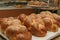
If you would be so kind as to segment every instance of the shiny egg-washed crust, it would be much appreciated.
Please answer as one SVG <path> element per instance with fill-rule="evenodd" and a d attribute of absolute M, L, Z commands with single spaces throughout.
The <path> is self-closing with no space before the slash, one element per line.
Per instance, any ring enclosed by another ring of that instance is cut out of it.
<path fill-rule="evenodd" d="M 24 34 L 17 34 L 16 36 L 10 37 L 10 40 L 32 40 L 32 36 L 30 32 L 25 33 L 27 32 L 23 33 Z"/>
<path fill-rule="evenodd" d="M 47 31 L 44 25 L 40 24 L 33 24 L 31 29 L 30 32 L 34 35 L 40 37 L 44 37 L 46 35 Z"/>
<path fill-rule="evenodd" d="M 11 23 L 13 18 L 2 18 L 1 25 L 0 23 L 2 31 L 4 32 L 6 29 Z"/>
<path fill-rule="evenodd" d="M 7 18 L 2 18 L 1 27 L 2 31 L 4 32 L 9 25 L 14 25 L 21 24 L 20 20 L 16 19 L 12 18 L 14 17 L 11 17 Z"/>
<path fill-rule="evenodd" d="M 47 11 L 44 11 L 40 12 L 39 16 L 40 14 L 40 16 L 43 20 L 45 24 L 45 26 L 47 29 L 47 30 L 55 32 L 58 30 L 58 26 L 59 24 L 54 18 L 53 14 L 51 12 Z M 56 15 L 57 15 L 57 14 L 56 13 Z"/>
<path fill-rule="evenodd" d="M 11 40 L 31 40 L 32 38 L 32 34 L 39 37 L 44 37 L 47 33 L 47 31 L 51 31 L 54 32 L 58 31 L 58 26 L 60 26 L 60 15 L 54 14 L 50 13 L 52 12 L 46 11 L 44 11 L 39 14 L 35 14 L 33 13 L 29 15 L 28 16 L 24 14 L 20 14 L 16 19 L 12 17 L 4 18 L 0 18 L 0 22 L 1 28 L 5 35 Z M 24 25 L 25 25 L 25 26 L 24 27 Z"/>
<path fill-rule="evenodd" d="M 54 23 L 53 19 L 52 19 L 48 17 L 47 17 L 42 20 L 44 20 L 45 26 L 47 29 L 47 30 L 55 32 L 58 30 L 58 26 Z"/>
<path fill-rule="evenodd" d="M 54 19 L 56 20 L 56 24 L 60 27 L 60 15 L 54 14 L 53 15 Z"/>
<path fill-rule="evenodd" d="M 23 25 L 26 19 L 27 15 L 23 14 L 21 14 L 17 17 L 21 22 Z"/>
<path fill-rule="evenodd" d="M 5 31 L 6 32 L 4 32 L 7 37 L 11 40 L 31 40 L 32 36 L 30 32 L 28 32 L 27 28 L 25 26 L 21 25 L 12 25 L 8 27 Z"/>
<path fill-rule="evenodd" d="M 41 18 L 37 18 L 37 16 L 33 16 L 32 15 L 28 16 L 25 22 L 25 24 L 30 32 L 34 35 L 37 36 L 41 37 L 46 35 L 47 31 L 45 27 L 42 19 Z"/>
<path fill-rule="evenodd" d="M 47 11 L 44 11 L 40 12 L 40 17 L 44 18 L 47 17 L 54 19 L 53 18 L 53 14 L 51 12 Z"/>

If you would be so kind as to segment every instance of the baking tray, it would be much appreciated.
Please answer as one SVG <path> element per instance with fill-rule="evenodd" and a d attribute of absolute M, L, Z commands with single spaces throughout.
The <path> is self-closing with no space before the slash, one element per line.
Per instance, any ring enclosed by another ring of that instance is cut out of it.
<path fill-rule="evenodd" d="M 57 36 L 54 38 L 50 40 L 60 40 L 60 35 L 58 36 Z"/>
<path fill-rule="evenodd" d="M 0 40 L 9 40 L 5 35 L 0 32 Z"/>
<path fill-rule="evenodd" d="M 50 32 L 48 31 L 46 36 L 44 37 L 40 37 L 32 36 L 32 40 L 50 40 L 54 38 L 55 37 L 60 35 L 60 27 L 57 32 Z M 9 40 L 4 34 L 0 33 L 0 37 L 6 40 Z"/>
<path fill-rule="evenodd" d="M 60 35 L 60 27 L 57 32 L 50 32 L 48 31 L 46 36 L 44 37 L 37 37 L 33 36 L 32 40 L 50 40 L 54 38 L 55 37 Z"/>
<path fill-rule="evenodd" d="M 48 5 L 44 6 L 40 6 L 32 5 L 27 4 L 27 6 L 34 8 L 46 8 L 50 6 Z"/>
<path fill-rule="evenodd" d="M 33 5 L 29 5 L 29 1 L 27 4 L 27 6 L 35 8 L 44 8 L 49 7 L 49 0 L 44 0 L 42 1 L 46 3 L 46 5 L 42 6 Z M 40 0 L 40 2 L 41 2 L 41 1 Z"/>

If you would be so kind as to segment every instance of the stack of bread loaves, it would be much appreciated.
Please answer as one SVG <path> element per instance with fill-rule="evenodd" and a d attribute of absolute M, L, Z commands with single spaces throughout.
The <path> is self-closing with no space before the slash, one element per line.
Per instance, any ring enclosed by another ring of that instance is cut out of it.
<path fill-rule="evenodd" d="M 17 17 L 20 21 L 21 19 L 21 21 L 27 28 L 33 35 L 41 37 L 46 35 L 47 31 L 57 32 L 60 25 L 60 15 L 53 13 L 52 13 L 48 11 L 44 11 L 42 12 L 41 12 L 38 14 L 33 13 L 29 15 L 28 16 L 24 14 L 21 14 Z"/>
<path fill-rule="evenodd" d="M 37 6 L 38 7 L 42 7 L 47 5 L 47 3 L 45 2 L 34 1 L 30 1 L 28 4 L 28 5 L 36 7 Z"/>
<path fill-rule="evenodd" d="M 1 27 L 2 33 L 4 33 L 4 35 L 6 35 L 9 39 L 10 40 L 31 40 L 32 35 L 31 34 L 24 25 L 21 24 L 21 21 L 12 17 L 8 17 L 10 18 L 2 18 L 1 21 L 1 25 L 0 23 Z"/>
<path fill-rule="evenodd" d="M 10 40 L 32 40 L 32 35 L 34 35 L 39 37 L 43 37 L 46 36 L 47 33 L 47 31 L 57 32 L 60 25 L 60 15 L 58 15 L 53 13 L 53 14 L 50 12 L 49 11 L 44 11 L 38 14 L 33 13 L 29 15 L 26 15 L 26 14 L 20 14 L 18 17 L 15 18 L 14 17 L 8 17 L 8 18 L 0 18 L 0 28 L 1 28 L 1 31 L 4 35 L 6 35 Z M 31 35 L 31 34 L 33 34 Z"/>

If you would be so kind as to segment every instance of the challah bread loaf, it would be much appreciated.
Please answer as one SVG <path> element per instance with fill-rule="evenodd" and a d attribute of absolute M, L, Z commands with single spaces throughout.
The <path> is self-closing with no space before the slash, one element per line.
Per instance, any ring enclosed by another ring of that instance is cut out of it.
<path fill-rule="evenodd" d="M 11 40 L 31 40 L 32 35 L 30 34 L 32 33 L 28 32 L 27 28 L 25 26 L 21 25 L 12 25 L 8 26 L 8 28 L 4 31 L 6 32 L 4 32 L 7 37 Z"/>
<path fill-rule="evenodd" d="M 40 18 L 38 18 L 37 14 L 36 16 L 31 14 L 32 15 L 28 16 L 25 22 L 25 24 L 28 29 L 33 35 L 41 37 L 46 35 L 47 31 L 45 27 L 42 19 Z"/>

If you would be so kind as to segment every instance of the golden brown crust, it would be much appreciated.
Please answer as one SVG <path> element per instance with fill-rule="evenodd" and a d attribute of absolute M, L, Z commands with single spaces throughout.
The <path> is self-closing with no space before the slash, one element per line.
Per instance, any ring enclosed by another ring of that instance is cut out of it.
<path fill-rule="evenodd" d="M 49 18 L 44 18 L 43 21 L 44 19 L 45 27 L 48 29 L 46 30 L 50 30 L 50 28 L 53 24 L 51 19 Z"/>
<path fill-rule="evenodd" d="M 3 33 L 4 32 L 11 22 L 8 23 L 7 20 L 8 22 L 8 18 L 3 18 L 1 24 L 1 28 Z"/>
<path fill-rule="evenodd" d="M 27 16 L 28 15 L 22 14 L 21 14 L 16 18 L 11 17 L 5 18 L 0 19 L 1 28 L 5 35 L 11 40 L 31 40 L 32 38 L 32 34 L 39 37 L 43 37 L 46 36 L 47 32 L 47 31 L 51 31 L 54 32 L 58 31 L 58 26 L 60 26 L 60 16 L 56 14 L 52 14 L 52 13 L 48 11 L 44 11 L 39 14 L 35 14 L 33 13 Z M 25 26 L 24 27 L 24 25 L 25 25 Z"/>
<path fill-rule="evenodd" d="M 23 14 L 21 14 L 17 17 L 22 23 L 23 25 L 26 19 L 27 15 Z"/>
<path fill-rule="evenodd" d="M 47 30 L 52 31 L 54 32 L 57 31 L 58 27 L 57 26 L 59 25 L 58 21 L 55 20 L 55 18 L 54 18 L 53 14 L 50 12 L 49 11 L 45 11 L 40 13 L 40 17 L 42 18 L 45 24 L 45 26 L 47 28 Z M 57 14 L 56 14 L 57 15 Z M 55 26 L 54 26 L 55 25 Z M 54 28 L 54 29 L 53 28 Z M 52 29 L 53 29 L 53 30 Z M 53 30 L 54 30 L 54 31 Z"/>
<path fill-rule="evenodd" d="M 32 40 L 32 36 L 30 32 L 25 33 L 21 34 L 22 33 L 15 35 L 17 36 L 14 36 L 10 37 L 10 40 Z"/>
<path fill-rule="evenodd" d="M 53 14 L 54 19 L 56 20 L 56 24 L 60 27 L 60 15 L 57 14 Z"/>
<path fill-rule="evenodd" d="M 8 17 L 10 18 L 3 18 L 1 24 L 1 28 L 3 32 L 4 32 L 9 25 L 14 25 L 21 24 L 20 20 L 16 19 L 12 17 Z"/>
<path fill-rule="evenodd" d="M 47 31 L 44 25 L 40 24 L 36 24 L 32 25 L 32 27 L 30 31 L 31 31 L 33 35 L 40 37 L 42 37 L 46 35 Z"/>
<path fill-rule="evenodd" d="M 54 19 L 53 18 L 53 14 L 51 12 L 47 11 L 43 11 L 40 13 L 40 17 L 44 18 L 47 17 Z"/>
<path fill-rule="evenodd" d="M 47 17 L 48 18 L 44 18 L 44 22 L 47 29 L 47 30 L 51 31 L 56 32 L 58 28 L 58 27 L 55 22 L 56 22 L 56 21 L 52 19 Z M 53 31 L 53 30 L 54 30 L 55 31 Z"/>
<path fill-rule="evenodd" d="M 25 26 L 21 25 L 12 25 L 10 26 L 6 29 L 5 34 L 10 40 L 29 40 L 30 39 L 31 40 L 32 35 L 30 34 L 32 33 L 28 32 L 27 28 Z"/>
<path fill-rule="evenodd" d="M 26 32 L 28 33 L 18 34 L 17 36 L 17 40 L 31 40 L 32 34 L 31 36 L 30 32 Z"/>
<path fill-rule="evenodd" d="M 30 14 L 32 15 L 28 16 L 25 22 L 25 26 L 26 25 L 28 29 L 33 35 L 41 37 L 39 36 L 45 36 L 47 32 L 46 27 L 45 29 L 44 23 L 42 19 L 36 15 L 37 16 Z"/>

